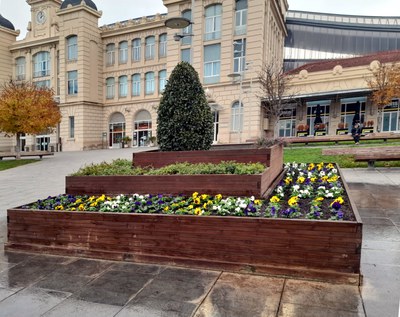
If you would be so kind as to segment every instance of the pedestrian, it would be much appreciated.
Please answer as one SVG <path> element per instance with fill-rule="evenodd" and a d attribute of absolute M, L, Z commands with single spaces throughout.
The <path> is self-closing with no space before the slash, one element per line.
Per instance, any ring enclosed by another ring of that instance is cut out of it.
<path fill-rule="evenodd" d="M 358 145 L 359 143 L 361 132 L 360 124 L 357 122 L 356 122 L 353 127 L 351 131 L 351 133 L 355 143 L 356 144 Z"/>

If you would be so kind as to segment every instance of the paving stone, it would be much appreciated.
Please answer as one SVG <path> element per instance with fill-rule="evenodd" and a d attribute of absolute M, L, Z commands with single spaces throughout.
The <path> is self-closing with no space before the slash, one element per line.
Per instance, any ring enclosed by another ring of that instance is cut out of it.
<path fill-rule="evenodd" d="M 108 268 L 114 264 L 112 262 L 106 261 L 86 259 L 77 259 L 72 262 L 57 267 L 57 272 L 67 274 L 74 274 L 82 276 L 95 277 L 104 272 Z"/>
<path fill-rule="evenodd" d="M 308 306 L 334 310 L 344 311 L 356 313 L 363 312 L 363 307 L 361 297 L 357 286 L 345 285 L 338 285 L 318 282 L 294 280 L 287 280 L 284 289 L 281 302 L 286 303 Z"/>
<path fill-rule="evenodd" d="M 114 270 L 139 273 L 156 275 L 160 273 L 162 271 L 166 269 L 166 266 L 152 265 L 147 264 L 127 263 L 122 262 L 118 263 L 114 263 L 110 268 L 110 269 Z"/>
<path fill-rule="evenodd" d="M 137 293 L 148 283 L 155 277 L 152 275 L 139 273 L 114 270 L 109 270 L 98 278 L 83 288 L 74 298 L 95 303 L 101 303 L 109 305 L 123 306 Z"/>
<path fill-rule="evenodd" d="M 0 302 L 0 317 L 19 317 L 40 316 L 45 313 L 70 296 L 70 293 L 65 293 L 39 289 L 33 288 L 28 288 L 11 296 Z"/>
<path fill-rule="evenodd" d="M 386 251 L 388 250 L 371 250 L 365 249 L 362 253 L 361 262 L 363 263 L 375 265 L 380 264 L 387 265 L 391 265 L 398 266 L 400 269 L 400 251 L 392 250 Z M 400 246 L 400 241 L 399 244 Z"/>
<path fill-rule="evenodd" d="M 284 279 L 260 276 L 227 273 L 223 273 L 209 294 L 196 313 L 194 317 L 206 317 L 210 316 L 227 317 L 240 317 L 244 316 L 261 317 L 275 317 L 278 311 L 281 294 L 283 289 Z"/>
<path fill-rule="evenodd" d="M 121 310 L 121 306 L 114 306 L 105 304 L 88 302 L 79 300 L 72 298 L 68 298 L 54 308 L 43 315 L 43 317 L 73 317 L 77 316 L 82 317 L 109 317 L 114 316 Z"/>
<path fill-rule="evenodd" d="M 292 304 L 288 303 L 284 303 L 281 307 L 279 312 L 278 317 L 333 317 L 366 317 L 363 311 L 357 312 L 352 312 L 339 310 L 331 309 L 320 307 L 315 307 L 306 305 Z"/>
<path fill-rule="evenodd" d="M 54 290 L 58 291 L 69 292 L 74 293 L 79 291 L 86 285 L 93 280 L 93 277 L 85 276 L 74 274 L 68 274 L 55 272 L 48 275 L 38 282 L 34 284 L 35 287 Z"/>
<path fill-rule="evenodd" d="M 363 228 L 363 239 L 367 240 L 384 241 L 400 242 L 400 233 L 398 229 L 394 226 L 369 225 L 364 225 Z"/>

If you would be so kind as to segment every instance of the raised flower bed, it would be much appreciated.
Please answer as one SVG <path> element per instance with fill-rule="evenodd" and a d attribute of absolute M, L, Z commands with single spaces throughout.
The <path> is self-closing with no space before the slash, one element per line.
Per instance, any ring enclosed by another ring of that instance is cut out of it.
<path fill-rule="evenodd" d="M 261 197 L 270 187 L 273 181 L 283 172 L 283 145 L 275 145 L 269 148 L 260 149 L 197 151 L 165 152 L 146 152 L 133 154 L 133 166 L 148 166 L 159 167 L 178 162 L 201 163 L 218 163 L 222 161 L 235 161 L 243 163 L 259 162 L 268 166 L 263 173 L 255 175 L 162 175 L 154 176 L 150 175 L 128 176 L 66 176 L 66 194 L 78 194 L 99 195 L 104 194 L 111 195 L 136 193 L 141 194 L 156 194 L 161 193 L 190 195 L 198 190 L 213 195 L 218 194 L 240 196 L 252 196 Z"/>
<path fill-rule="evenodd" d="M 140 262 L 162 263 L 293 276 L 304 278 L 315 278 L 357 284 L 360 280 L 360 257 L 362 233 L 362 224 L 355 207 L 347 193 L 347 185 L 340 180 L 340 170 L 335 177 L 335 167 L 321 164 L 312 166 L 297 166 L 295 171 L 290 170 L 280 179 L 275 181 L 276 190 L 263 202 L 254 198 L 237 199 L 196 193 L 188 197 L 180 196 L 137 195 L 121 196 L 111 199 L 104 195 L 93 197 L 78 197 L 67 195 L 8 210 L 8 242 L 5 246 L 7 250 L 20 250 Z M 290 192 L 290 198 L 284 195 Z"/>

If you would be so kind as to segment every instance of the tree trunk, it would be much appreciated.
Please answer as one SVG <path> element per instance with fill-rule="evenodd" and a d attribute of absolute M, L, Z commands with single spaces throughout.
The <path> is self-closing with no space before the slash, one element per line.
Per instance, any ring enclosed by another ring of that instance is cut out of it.
<path fill-rule="evenodd" d="M 16 146 L 15 150 L 16 154 L 16 159 L 21 159 L 20 147 L 21 139 L 21 133 L 17 133 L 16 138 Z"/>

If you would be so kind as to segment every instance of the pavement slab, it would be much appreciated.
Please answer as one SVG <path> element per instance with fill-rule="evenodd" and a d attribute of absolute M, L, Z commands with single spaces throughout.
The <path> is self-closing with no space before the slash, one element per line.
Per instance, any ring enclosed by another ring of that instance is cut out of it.
<path fill-rule="evenodd" d="M 244 316 L 263 317 L 275 317 L 279 309 L 279 304 L 285 279 L 281 278 L 277 278 L 251 275 L 228 273 L 223 273 L 194 316 L 197 317 L 206 317 L 210 316 L 221 317 L 240 317 Z"/>

